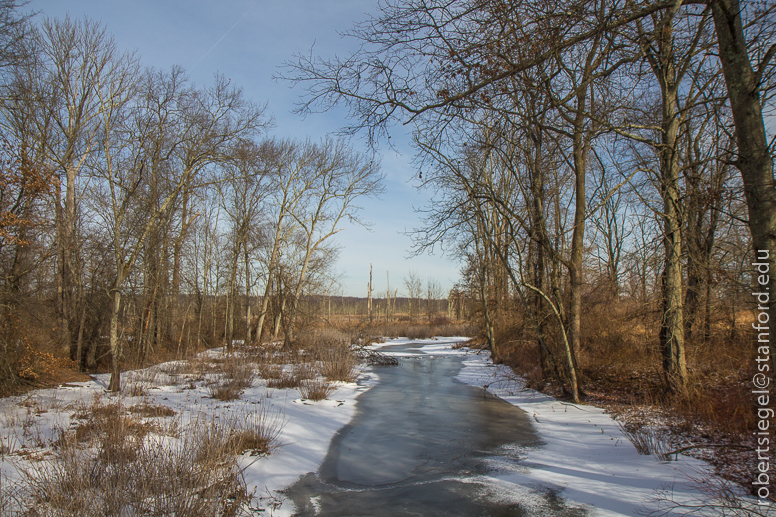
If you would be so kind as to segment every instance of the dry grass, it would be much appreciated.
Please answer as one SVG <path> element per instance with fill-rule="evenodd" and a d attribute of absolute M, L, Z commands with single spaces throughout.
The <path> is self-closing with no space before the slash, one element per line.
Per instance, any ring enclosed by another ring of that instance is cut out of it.
<path fill-rule="evenodd" d="M 289 388 L 298 388 L 303 380 L 306 380 L 314 377 L 315 373 L 308 365 L 304 364 L 300 365 L 296 365 L 290 368 L 283 368 L 278 375 L 267 380 L 267 387 L 272 388 L 286 389 Z"/>
<path fill-rule="evenodd" d="M 0 472 L 0 515 L 10 515 L 12 507 L 13 501 L 11 495 L 11 491 L 15 488 L 4 478 L 2 470 Z"/>
<path fill-rule="evenodd" d="M 172 409 L 166 406 L 160 405 L 154 405 L 147 402 L 142 402 L 142 403 L 134 405 L 128 408 L 128 411 L 133 414 L 144 417 L 170 417 L 176 415 L 176 412 Z"/>
<path fill-rule="evenodd" d="M 227 357 L 222 363 L 217 363 L 218 367 L 216 371 L 220 371 L 220 378 L 208 386 L 209 393 L 212 398 L 223 401 L 235 400 L 239 398 L 243 391 L 254 383 L 256 376 L 256 371 L 253 364 L 248 362 L 235 355 Z"/>
<path fill-rule="evenodd" d="M 644 455 L 652 455 L 656 460 L 666 462 L 671 460 L 671 455 L 669 454 L 674 448 L 666 438 L 665 434 L 661 432 L 652 425 L 639 425 L 625 424 L 618 422 L 618 425 L 621 431 L 634 446 L 639 454 Z"/>
<path fill-rule="evenodd" d="M 223 377 L 232 381 L 242 388 L 247 388 L 251 386 L 256 376 L 254 365 L 237 355 L 227 356 L 225 361 L 219 366 Z"/>
<path fill-rule="evenodd" d="M 202 448 L 206 443 L 199 434 L 209 426 L 197 426 L 172 444 L 152 439 L 144 442 L 137 447 L 133 456 L 114 462 L 90 449 L 81 448 L 76 440 L 65 440 L 55 460 L 33 463 L 24 473 L 23 482 L 13 489 L 12 496 L 21 516 L 49 516 L 160 515 L 214 516 L 229 515 L 234 506 L 248 499 L 245 484 L 235 456 L 227 453 L 225 447 L 218 451 L 208 450 L 204 455 Z"/>
<path fill-rule="evenodd" d="M 350 332 L 347 332 L 340 329 L 329 327 L 316 327 L 303 330 L 297 336 L 297 346 L 308 351 L 313 351 L 319 349 L 326 349 L 347 347 L 351 342 L 353 338 Z"/>
<path fill-rule="evenodd" d="M 693 494 L 690 498 L 684 497 L 679 500 L 675 497 L 672 487 L 668 485 L 659 489 L 654 498 L 647 503 L 654 509 L 645 515 L 652 517 L 666 517 L 678 515 L 714 515 L 734 517 L 776 517 L 776 507 L 771 504 L 759 504 L 757 499 L 748 496 L 737 486 L 729 480 L 722 478 L 706 467 L 684 467 L 682 470 L 689 480 L 689 485 L 692 489 Z"/>
<path fill-rule="evenodd" d="M 228 447 L 233 454 L 267 455 L 280 446 L 280 435 L 285 424 L 284 414 L 264 401 L 258 408 L 240 417 L 232 422 L 229 434 Z"/>
<path fill-rule="evenodd" d="M 208 386 L 208 392 L 211 398 L 221 401 L 230 401 L 239 399 L 243 390 L 233 383 L 229 381 L 218 381 L 209 385 Z"/>
<path fill-rule="evenodd" d="M 347 348 L 332 348 L 326 350 L 320 351 L 318 355 L 318 369 L 320 374 L 333 381 L 351 382 L 355 382 L 360 372 L 360 360 Z"/>
<path fill-rule="evenodd" d="M 284 389 L 295 388 L 299 386 L 300 380 L 293 373 L 283 372 L 279 377 L 272 379 L 267 380 L 267 387 L 269 388 Z"/>
<path fill-rule="evenodd" d="M 161 430 L 159 426 L 151 422 L 144 422 L 130 414 L 121 402 L 116 402 L 104 404 L 101 399 L 96 399 L 92 405 L 73 415 L 73 419 L 80 420 L 73 431 L 63 432 L 55 444 L 56 448 L 65 449 L 71 446 L 83 444 L 95 448 L 101 461 L 108 464 L 120 463 L 136 460 L 139 451 L 143 446 L 146 436 L 153 431 Z"/>
<path fill-rule="evenodd" d="M 716 466 L 719 473 L 751 488 L 751 470 L 745 464 L 746 448 L 753 443 L 751 430 L 756 428 L 756 413 L 748 388 L 756 365 L 745 319 L 738 328 L 731 328 L 732 322 L 719 316 L 713 321 L 709 338 L 686 339 L 688 378 L 687 388 L 681 393 L 667 393 L 662 376 L 662 361 L 659 346 L 659 313 L 632 301 L 602 298 L 585 300 L 585 313 L 582 320 L 581 348 L 578 353 L 578 376 L 587 401 L 606 407 L 612 414 L 633 415 L 647 413 L 660 416 L 667 440 L 714 445 L 706 451 L 694 449 L 687 452 Z M 497 341 L 501 360 L 513 368 L 528 381 L 528 386 L 556 396 L 565 395 L 559 382 L 541 370 L 536 335 L 531 325 L 518 314 L 503 314 L 497 325 Z M 558 363 L 563 365 L 557 325 L 549 325 L 545 335 Z M 631 437 L 635 442 L 653 440 L 639 430 Z"/>
<path fill-rule="evenodd" d="M 381 322 L 370 324 L 363 324 L 352 330 L 356 334 L 361 335 L 363 340 L 379 339 L 380 337 L 391 338 L 405 337 L 411 339 L 429 339 L 435 337 L 464 336 L 473 336 L 478 334 L 479 330 L 476 325 L 469 323 L 453 323 L 444 318 L 440 318 L 430 323 L 390 322 L 391 323 Z M 372 338 L 364 338 L 363 336 L 375 336 Z"/>
<path fill-rule="evenodd" d="M 119 402 L 106 402 L 97 397 L 90 406 L 83 405 L 73 417 L 81 420 L 76 428 L 61 431 L 52 456 L 40 458 L 19 469 L 22 479 L 18 484 L 1 486 L 0 509 L 2 515 L 72 517 L 78 516 L 149 515 L 223 516 L 236 514 L 237 508 L 250 500 L 238 461 L 239 454 L 267 455 L 280 445 L 280 437 L 285 421 L 283 413 L 264 400 L 258 406 L 245 404 L 250 410 L 234 413 L 229 419 L 196 421 L 174 434 L 165 432 L 160 425 L 141 420 L 140 416 L 154 418 L 174 416 L 169 408 L 143 403 L 126 408 Z"/>
<path fill-rule="evenodd" d="M 283 374 L 284 369 L 282 364 L 266 363 L 268 364 L 260 364 L 258 367 L 258 372 L 260 376 L 264 379 L 276 379 L 280 378 Z"/>
<path fill-rule="evenodd" d="M 336 391 L 336 387 L 331 384 L 327 379 L 321 378 L 304 380 L 300 383 L 299 390 L 303 399 L 318 401 L 326 399 Z"/>

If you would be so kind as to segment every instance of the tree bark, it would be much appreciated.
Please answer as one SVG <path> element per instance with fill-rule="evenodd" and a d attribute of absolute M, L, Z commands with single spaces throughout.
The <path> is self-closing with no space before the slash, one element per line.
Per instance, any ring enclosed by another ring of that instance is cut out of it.
<path fill-rule="evenodd" d="M 756 261 L 768 264 L 769 276 L 766 285 L 760 287 L 763 292 L 776 293 L 776 188 L 773 175 L 773 164 L 768 145 L 760 96 L 760 75 L 767 63 L 760 63 L 758 71 L 754 70 L 748 56 L 747 45 L 741 18 L 741 7 L 738 0 L 711 0 L 711 6 L 719 49 L 719 57 L 722 67 L 735 126 L 735 136 L 738 148 L 738 157 L 736 164 L 741 173 L 749 217 L 749 224 Z M 771 369 L 776 372 L 776 343 L 772 336 L 769 342 Z M 776 322 L 776 303 L 771 303 L 769 294 L 767 308 L 770 323 Z"/>
<path fill-rule="evenodd" d="M 120 373 L 120 359 L 121 353 L 118 336 L 118 323 L 121 300 L 121 293 L 119 289 L 113 289 L 112 306 L 110 324 L 110 339 L 111 361 L 111 375 L 108 390 L 113 393 L 119 392 L 121 388 Z"/>

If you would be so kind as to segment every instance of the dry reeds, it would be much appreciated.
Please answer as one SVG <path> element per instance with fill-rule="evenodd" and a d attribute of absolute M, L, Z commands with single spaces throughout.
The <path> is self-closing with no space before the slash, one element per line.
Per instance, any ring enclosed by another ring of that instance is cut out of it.
<path fill-rule="evenodd" d="M 439 319 L 429 324 L 404 322 L 380 323 L 372 324 L 361 330 L 372 336 L 377 336 L 391 338 L 405 337 L 411 339 L 429 339 L 433 337 L 468 336 L 473 336 L 479 334 L 479 329 L 474 325 L 470 323 L 452 323 L 444 319 Z"/>
<path fill-rule="evenodd" d="M 335 348 L 326 350 L 320 352 L 318 358 L 318 369 L 320 374 L 333 381 L 354 382 L 358 376 L 360 371 L 360 361 L 348 348 Z"/>
<path fill-rule="evenodd" d="M 239 398 L 243 390 L 252 386 L 256 376 L 256 372 L 252 364 L 242 361 L 237 356 L 230 356 L 224 362 L 220 364 L 221 376 L 218 380 L 208 386 L 208 390 L 212 398 L 223 401 L 235 400 Z"/>
<path fill-rule="evenodd" d="M 666 440 L 664 435 L 660 433 L 651 425 L 624 425 L 618 421 L 618 426 L 622 432 L 634 446 L 639 454 L 644 455 L 652 455 L 657 461 L 671 461 L 671 457 L 670 453 L 673 449 L 670 443 Z"/>
<path fill-rule="evenodd" d="M 337 390 L 326 378 L 307 379 L 300 383 L 299 390 L 302 398 L 314 401 L 317 401 L 326 399 Z"/>
<path fill-rule="evenodd" d="M 90 449 L 81 448 L 75 440 L 64 440 L 56 459 L 33 463 L 24 473 L 23 481 L 14 490 L 13 497 L 21 515 L 42 515 L 58 517 L 117 515 L 177 515 L 208 516 L 223 515 L 248 498 L 245 485 L 236 457 L 225 452 L 201 454 L 204 442 L 197 433 L 209 426 L 198 426 L 175 442 L 161 444 L 156 438 L 138 444 L 132 457 L 123 456 L 122 461 L 112 461 Z"/>
<path fill-rule="evenodd" d="M 128 411 L 133 414 L 144 417 L 170 417 L 176 414 L 174 410 L 166 406 L 151 404 L 147 402 L 142 402 L 142 403 L 134 405 L 128 408 Z"/>
<path fill-rule="evenodd" d="M 76 416 L 85 417 L 75 430 L 63 430 L 55 445 L 55 455 L 33 462 L 19 471 L 23 478 L 11 486 L 4 479 L 0 499 L 1 515 L 49 516 L 60 517 L 118 515 L 167 515 L 212 516 L 236 515 L 237 509 L 250 499 L 239 463 L 239 454 L 266 455 L 280 445 L 280 435 L 285 422 L 282 412 L 264 401 L 258 406 L 246 405 L 247 411 L 234 413 L 229 419 L 195 421 L 175 435 L 162 433 L 160 426 L 139 420 L 137 415 L 168 416 L 170 410 L 145 403 L 126 408 L 119 402 L 105 404 L 99 397 L 88 407 L 84 406 Z"/>
<path fill-rule="evenodd" d="M 240 416 L 231 423 L 231 428 L 229 432 L 228 448 L 233 454 L 267 455 L 280 446 L 280 435 L 285 424 L 284 415 L 277 409 L 263 401 L 259 408 Z"/>

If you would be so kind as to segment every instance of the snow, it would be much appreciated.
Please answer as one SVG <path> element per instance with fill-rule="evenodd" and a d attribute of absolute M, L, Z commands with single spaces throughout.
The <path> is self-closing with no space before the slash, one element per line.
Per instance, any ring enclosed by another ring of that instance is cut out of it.
<path fill-rule="evenodd" d="M 532 489 L 557 493 L 569 507 L 580 506 L 601 517 L 632 515 L 642 512 L 661 488 L 671 487 L 676 500 L 691 499 L 695 496 L 688 476 L 706 467 L 701 461 L 681 456 L 678 461 L 661 463 L 649 456 L 639 455 L 609 415 L 597 407 L 570 404 L 525 388 L 523 382 L 504 367 L 493 365 L 487 354 L 451 348 L 467 338 L 450 338 L 413 341 L 423 346 L 413 352 L 393 351 L 393 347 L 412 341 L 404 338 L 373 345 L 372 349 L 394 356 L 464 356 L 464 367 L 457 377 L 460 382 L 485 389 L 525 411 L 530 418 L 544 445 L 521 450 L 519 466 L 501 464 L 494 457 L 492 473 L 470 480 L 490 487 L 491 494 L 506 501 L 525 501 L 526 492 Z M 144 396 L 121 398 L 126 406 L 142 402 L 169 407 L 176 412 L 181 425 L 199 421 L 227 420 L 267 403 L 284 423 L 280 436 L 281 446 L 268 456 L 259 458 L 246 456 L 241 459 L 246 483 L 268 509 L 263 515 L 285 516 L 293 514 L 293 505 L 287 500 L 278 508 L 270 510 L 272 500 L 283 500 L 280 491 L 307 473 L 316 471 L 323 461 L 332 438 L 354 415 L 358 396 L 379 382 L 377 374 L 369 368 L 362 370 L 358 383 L 337 383 L 338 390 L 327 400 L 316 402 L 304 401 L 296 389 L 269 389 L 262 380 L 245 390 L 239 401 L 222 402 L 210 398 L 205 379 L 182 386 L 173 382 L 174 364 L 170 363 L 125 375 L 124 382 L 145 383 L 149 388 Z M 107 402 L 115 400 L 106 394 L 108 375 L 98 375 L 90 382 L 69 384 L 55 389 L 37 390 L 27 395 L 0 399 L 0 469 L 3 486 L 19 477 L 30 457 L 51 457 L 51 444 L 63 430 L 71 427 L 73 415 L 102 397 Z M 218 357 L 220 351 L 208 351 L 208 357 Z M 27 455 L 18 455 L 24 448 Z"/>
<path fill-rule="evenodd" d="M 413 353 L 391 351 L 393 346 L 411 343 L 409 339 L 391 340 L 372 347 L 386 355 L 410 358 L 414 355 L 446 356 L 455 355 L 464 357 L 464 367 L 457 377 L 460 382 L 485 389 L 529 414 L 543 446 L 520 449 L 520 469 L 495 458 L 491 460 L 494 474 L 469 479 L 489 487 L 491 496 L 507 502 L 518 502 L 524 505 L 531 502 L 531 490 L 551 491 L 563 499 L 567 506 L 584 508 L 592 515 L 603 517 L 643 515 L 659 507 L 665 509 L 665 502 L 659 503 L 660 495 L 669 492 L 674 504 L 695 504 L 706 499 L 698 492 L 697 479 L 711 471 L 706 463 L 687 456 L 678 456 L 675 461 L 659 462 L 652 456 L 640 455 L 615 422 L 603 409 L 588 405 L 568 403 L 527 388 L 524 382 L 507 367 L 493 364 L 488 353 L 455 347 L 468 339 L 457 337 L 415 341 L 423 346 Z M 713 509 L 705 508 L 702 515 L 713 515 Z"/>
<path fill-rule="evenodd" d="M 91 382 L 71 383 L 59 388 L 38 390 L 23 396 L 0 399 L 0 481 L 4 488 L 22 477 L 21 472 L 29 466 L 29 458 L 53 457 L 52 444 L 62 431 L 75 425 L 74 415 L 100 399 L 104 405 L 119 401 L 126 407 L 141 403 L 170 407 L 181 427 L 194 423 L 227 422 L 256 411 L 262 405 L 267 405 L 283 422 L 279 447 L 268 456 L 256 458 L 246 454 L 240 461 L 248 491 L 254 491 L 268 509 L 260 514 L 281 517 L 293 514 L 294 506 L 277 492 L 296 481 L 300 476 L 317 470 L 325 456 L 332 438 L 354 415 L 357 397 L 377 382 L 375 374 L 366 370 L 360 375 L 359 383 L 335 383 L 337 390 L 326 400 L 315 402 L 303 400 L 297 389 L 270 389 L 261 379 L 243 392 L 239 400 L 223 402 L 211 398 L 205 383 L 213 376 L 207 375 L 200 381 L 183 385 L 165 372 L 175 370 L 176 363 L 167 363 L 122 375 L 125 388 L 130 383 L 140 383 L 149 388 L 144 396 L 132 397 L 124 395 L 112 396 L 106 393 L 109 375 L 95 375 Z M 212 359 L 221 356 L 220 350 L 210 350 L 203 356 Z M 284 503 L 277 509 L 269 510 L 273 499 Z"/>
<path fill-rule="evenodd" d="M 324 459 L 331 440 L 338 430 L 346 425 L 354 415 L 356 398 L 375 383 L 370 373 L 364 373 L 362 381 L 368 384 L 360 386 L 355 383 L 340 383 L 339 390 L 332 395 L 332 399 L 315 402 L 304 401 L 295 393 L 296 398 L 284 406 L 286 422 L 281 437 L 282 446 L 266 457 L 249 465 L 244 472 L 245 479 L 249 489 L 257 488 L 257 495 L 270 494 L 274 497 L 281 497 L 278 491 L 292 484 L 301 476 L 307 473 L 316 471 Z M 294 509 L 290 501 L 283 501 L 283 505 L 271 514 L 276 517 L 282 517 L 292 515 Z M 293 393 L 297 390 L 287 390 Z"/>
<path fill-rule="evenodd" d="M 549 487 L 569 505 L 579 504 L 596 516 L 605 517 L 644 514 L 656 508 L 656 498 L 660 492 L 669 490 L 674 503 L 697 503 L 699 499 L 698 489 L 693 480 L 701 473 L 710 471 L 708 465 L 691 457 L 679 456 L 676 461 L 658 462 L 651 456 L 640 455 L 609 414 L 594 406 L 564 402 L 525 387 L 525 383 L 507 367 L 493 364 L 487 352 L 474 354 L 466 350 L 445 350 L 436 344 L 422 347 L 420 351 L 433 355 L 457 353 L 466 356 L 464 367 L 456 378 L 463 383 L 482 388 L 527 412 L 544 446 L 521 450 L 521 465 L 527 468 L 516 471 L 501 470 L 496 474 L 476 481 L 491 483 L 505 500 L 519 501 L 524 486 Z"/>

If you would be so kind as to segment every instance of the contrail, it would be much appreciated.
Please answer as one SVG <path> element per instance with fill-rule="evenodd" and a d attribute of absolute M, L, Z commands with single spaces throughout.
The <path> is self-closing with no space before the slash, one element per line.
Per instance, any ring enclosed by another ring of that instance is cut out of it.
<path fill-rule="evenodd" d="M 215 44 L 211 46 L 209 50 L 202 55 L 192 68 L 196 68 L 196 67 L 216 46 L 221 43 L 226 36 L 251 12 L 256 4 L 254 3 L 238 21 L 222 35 L 222 36 Z"/>

